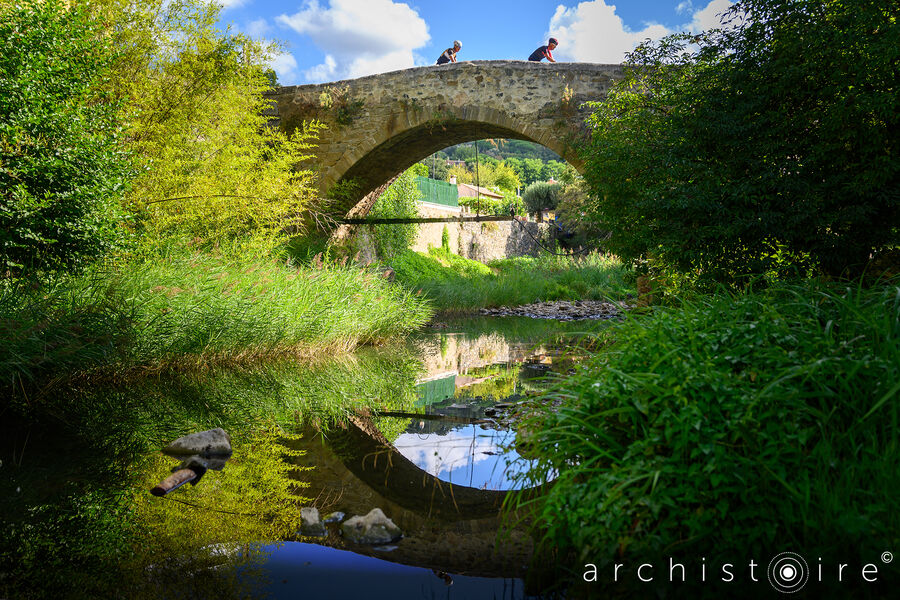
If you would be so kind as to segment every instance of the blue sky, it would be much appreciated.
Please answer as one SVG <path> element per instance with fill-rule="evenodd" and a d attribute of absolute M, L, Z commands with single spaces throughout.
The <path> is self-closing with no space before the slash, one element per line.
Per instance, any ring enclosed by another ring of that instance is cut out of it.
<path fill-rule="evenodd" d="M 550 36 L 558 37 L 560 44 L 553 56 L 558 60 L 620 64 L 625 53 L 645 38 L 655 39 L 677 31 L 706 29 L 719 23 L 717 16 L 730 5 L 729 0 L 594 0 L 584 1 L 556 0 L 218 0 L 225 5 L 221 21 L 256 38 L 278 39 L 286 43 L 286 51 L 272 60 L 282 85 L 327 82 L 434 63 L 441 52 L 457 38 L 463 45 L 457 60 L 524 59 Z"/>

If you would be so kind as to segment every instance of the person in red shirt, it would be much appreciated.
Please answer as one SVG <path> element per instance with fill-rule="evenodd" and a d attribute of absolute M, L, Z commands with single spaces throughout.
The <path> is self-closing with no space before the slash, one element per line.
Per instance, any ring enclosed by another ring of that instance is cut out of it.
<path fill-rule="evenodd" d="M 552 56 L 552 51 L 557 47 L 558 43 L 556 39 L 551 37 L 548 42 L 548 45 L 538 47 L 529 57 L 528 60 L 531 61 L 540 62 L 543 58 L 547 58 L 549 62 L 556 62 Z"/>

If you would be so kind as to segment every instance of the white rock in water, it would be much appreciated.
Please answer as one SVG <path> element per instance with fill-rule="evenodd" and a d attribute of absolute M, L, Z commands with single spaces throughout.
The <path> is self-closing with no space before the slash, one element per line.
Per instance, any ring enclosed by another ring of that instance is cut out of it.
<path fill-rule="evenodd" d="M 396 540 L 402 537 L 402 531 L 378 508 L 373 508 L 365 517 L 355 516 L 342 523 L 341 528 L 343 536 L 350 542 L 361 544 L 385 544 Z"/>
<path fill-rule="evenodd" d="M 308 536 L 322 537 L 327 535 L 327 531 L 325 525 L 321 519 L 317 508 L 313 507 L 303 507 L 301 510 L 301 535 Z"/>
<path fill-rule="evenodd" d="M 231 455 L 232 451 L 229 436 L 221 427 L 209 430 L 190 434 L 177 439 L 162 450 L 166 453 L 180 455 L 198 454 L 204 456 L 212 456 Z"/>

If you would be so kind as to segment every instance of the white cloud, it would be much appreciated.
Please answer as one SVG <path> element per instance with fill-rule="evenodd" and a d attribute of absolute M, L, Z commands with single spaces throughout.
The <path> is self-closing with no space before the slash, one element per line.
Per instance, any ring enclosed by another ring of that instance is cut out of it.
<path fill-rule="evenodd" d="M 559 39 L 560 45 L 557 52 L 561 58 L 582 62 L 621 63 L 625 54 L 646 38 L 659 38 L 671 32 L 665 27 L 658 24 L 648 24 L 641 30 L 633 31 L 626 27 L 619 16 L 615 12 L 615 6 L 606 4 L 604 0 L 593 0 L 580 3 L 572 9 L 559 4 L 550 22 L 550 35 Z"/>
<path fill-rule="evenodd" d="M 427 25 L 417 12 L 406 4 L 389 0 L 331 0 L 329 6 L 322 6 L 318 0 L 307 0 L 299 11 L 293 15 L 280 15 L 276 21 L 303 35 L 309 36 L 314 44 L 326 54 L 325 62 L 307 71 L 309 79 L 316 81 L 349 77 L 356 77 L 411 67 L 416 64 L 414 50 L 425 45 L 430 39 Z"/>
<path fill-rule="evenodd" d="M 646 23 L 640 30 L 634 30 L 626 26 L 617 14 L 615 5 L 608 5 L 605 0 L 590 0 L 578 3 L 574 8 L 558 5 L 550 21 L 548 36 L 559 38 L 560 44 L 556 52 L 561 59 L 583 62 L 612 63 L 622 63 L 625 54 L 647 38 L 655 40 L 678 31 L 698 31 L 719 25 L 718 15 L 731 5 L 730 0 L 711 0 L 707 6 L 696 11 L 689 0 L 680 3 L 676 10 L 680 12 L 690 12 L 692 21 L 676 30 L 657 23 Z"/>
<path fill-rule="evenodd" d="M 314 83 L 330 81 L 339 78 L 335 76 L 337 65 L 335 59 L 330 55 L 326 55 L 325 62 L 312 68 L 308 69 L 304 71 L 304 76 L 306 80 Z"/>
<path fill-rule="evenodd" d="M 249 23 L 246 27 L 246 31 L 252 38 L 263 38 L 267 36 L 271 30 L 271 28 L 266 19 L 260 18 Z"/>
<path fill-rule="evenodd" d="M 693 8 L 692 0 L 686 0 L 681 2 L 676 6 L 675 11 L 678 14 L 690 13 Z"/>
<path fill-rule="evenodd" d="M 473 438 L 471 431 L 451 431 L 445 434 L 430 434 L 423 436 L 412 433 L 403 433 L 394 441 L 394 446 L 401 454 L 426 472 L 437 477 L 444 473 L 449 473 L 489 459 L 496 461 L 495 455 L 501 452 L 496 439 L 482 435 Z"/>
<path fill-rule="evenodd" d="M 294 56 L 288 53 L 280 53 L 272 57 L 269 62 L 271 66 L 276 72 L 280 85 L 292 85 L 296 83 L 298 73 L 297 72 L 298 64 Z"/>
<path fill-rule="evenodd" d="M 682 27 L 686 31 L 697 33 L 704 30 L 721 27 L 721 15 L 732 6 L 732 2 L 728 0 L 712 0 L 706 7 L 693 13 L 692 22 Z"/>
<path fill-rule="evenodd" d="M 235 8 L 243 5 L 247 3 L 247 0 L 216 0 L 216 2 L 224 7 L 224 11 L 230 8 Z"/>

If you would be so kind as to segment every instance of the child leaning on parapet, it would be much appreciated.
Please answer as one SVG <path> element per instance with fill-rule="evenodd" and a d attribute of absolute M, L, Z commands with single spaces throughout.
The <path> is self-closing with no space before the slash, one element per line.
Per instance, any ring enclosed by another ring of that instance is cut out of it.
<path fill-rule="evenodd" d="M 445 64 L 449 62 L 457 62 L 456 57 L 457 52 L 461 49 L 461 42 L 456 39 L 453 43 L 453 47 L 445 50 L 436 61 L 436 65 Z"/>
<path fill-rule="evenodd" d="M 551 37 L 548 42 L 548 45 L 541 46 L 538 48 L 529 56 L 528 61 L 540 62 L 543 58 L 547 58 L 549 62 L 556 62 L 552 56 L 552 51 L 557 47 L 558 43 L 556 39 Z"/>

